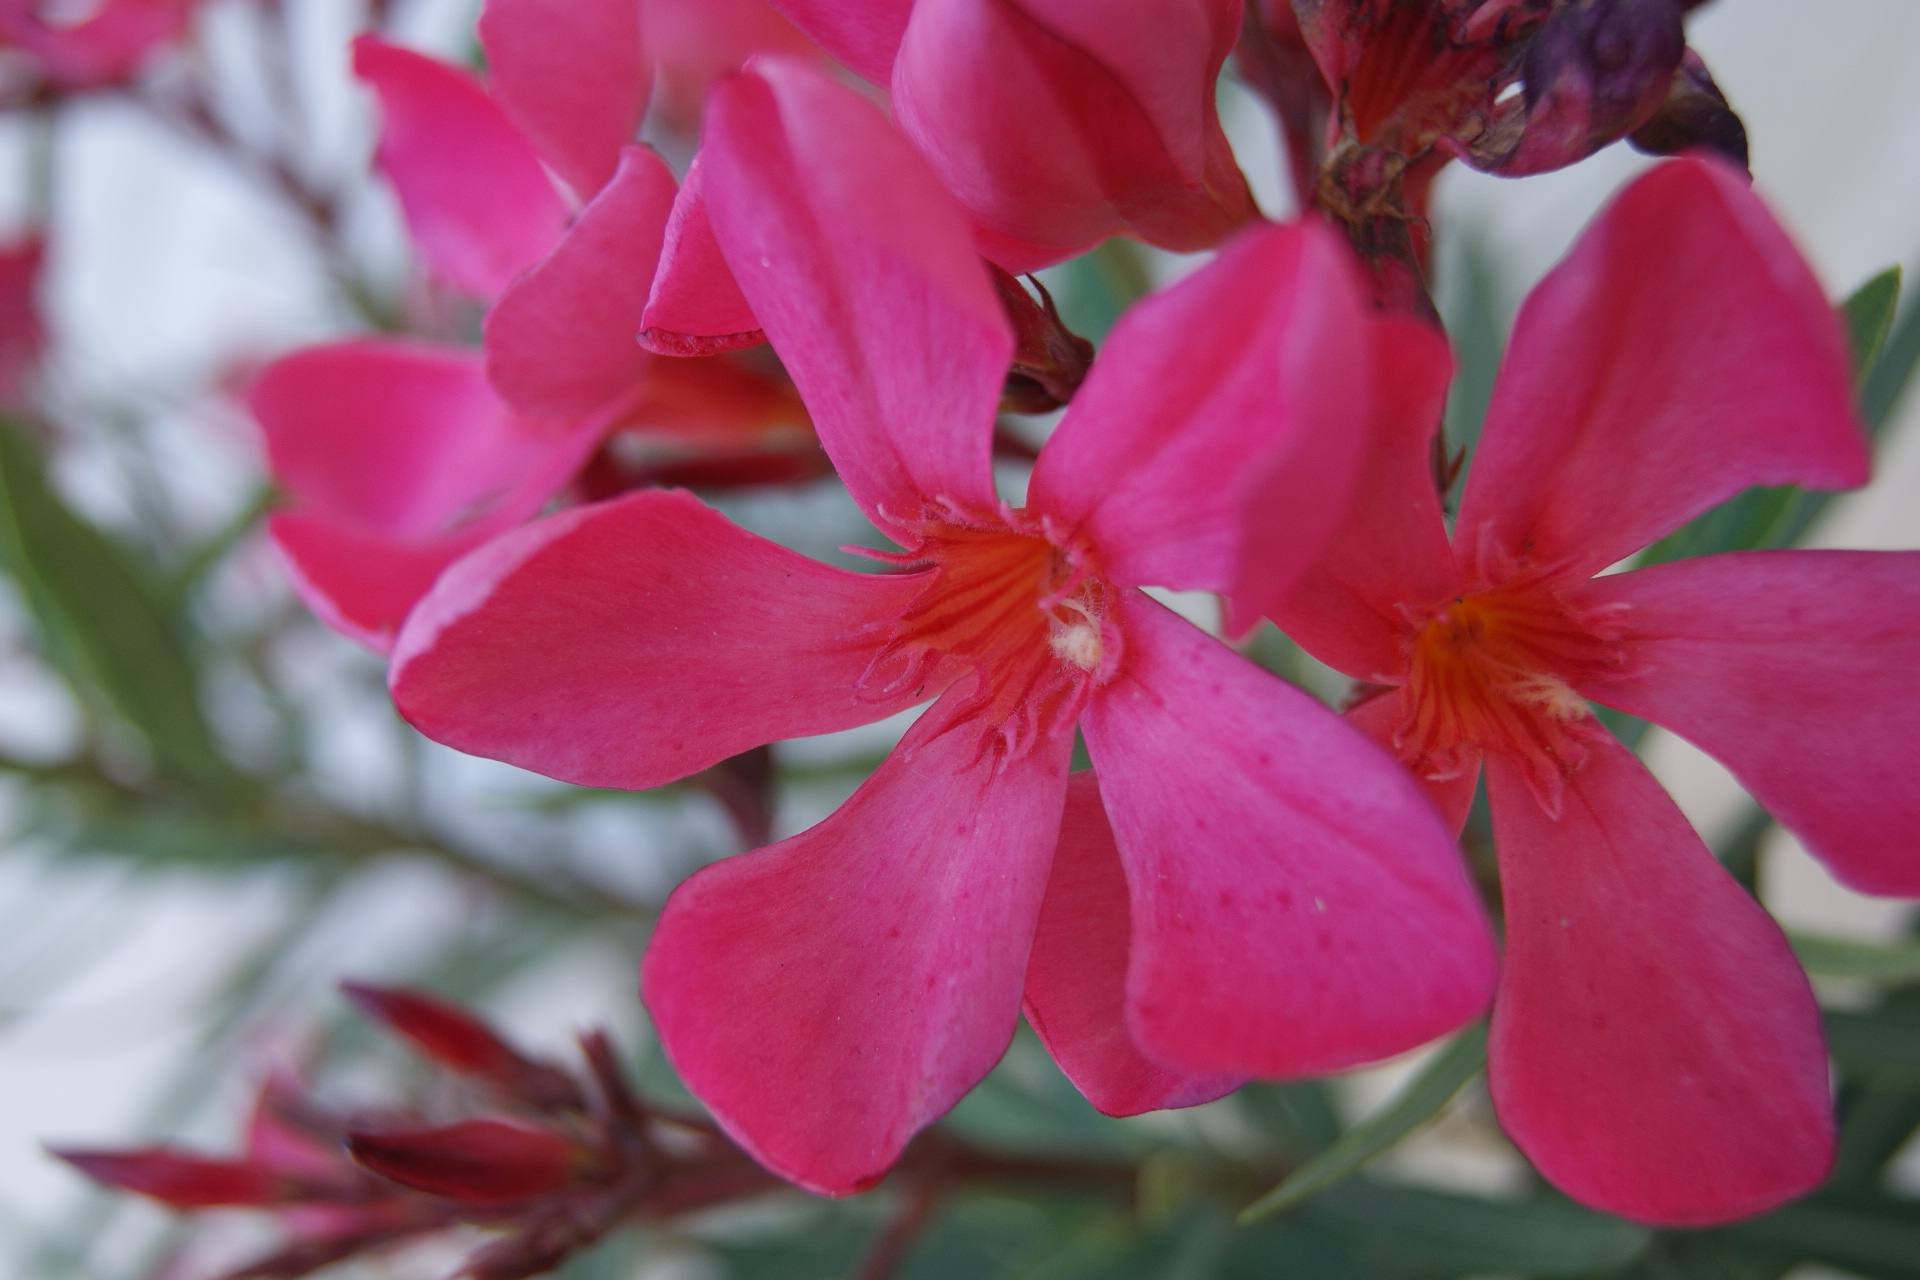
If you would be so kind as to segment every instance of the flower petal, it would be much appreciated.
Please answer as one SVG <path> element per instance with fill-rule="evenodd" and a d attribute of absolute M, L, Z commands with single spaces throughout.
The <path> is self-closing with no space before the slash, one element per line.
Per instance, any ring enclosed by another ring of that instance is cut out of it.
<path fill-rule="evenodd" d="M 1920 552 L 1780 551 L 1711 556 L 1595 579 L 1578 593 L 1582 607 L 1618 607 L 1630 664 L 1619 677 L 1582 685 L 1582 694 L 1668 727 L 1725 763 L 1771 814 L 1801 837 L 1845 882 L 1868 893 L 1920 896 L 1920 789 L 1920 732 Z"/>
<path fill-rule="evenodd" d="M 646 491 L 561 513 L 500 537 L 447 572 L 412 614 L 395 647 L 389 686 L 407 720 L 438 742 L 584 785 L 640 789 L 672 782 L 758 744 L 857 726 L 912 705 L 919 691 L 882 701 L 863 700 L 857 686 L 884 638 L 862 629 L 903 609 L 924 584 L 918 577 L 866 575 L 826 567 L 747 533 L 682 491 Z"/>
<path fill-rule="evenodd" d="M 1210 247 L 1258 215 L 1217 119 L 1214 84 L 1240 28 L 1240 0 L 1139 0 L 1120 11 L 1097 0 L 917 0 L 890 76 L 896 120 L 965 208 L 991 235 L 1052 248 L 1051 261 L 1061 260 L 1116 232 L 1129 229 L 1150 242 L 1185 252 Z M 1045 263 L 1022 259 L 1011 269 L 1033 269 Z"/>
<path fill-rule="evenodd" d="M 618 172 L 583 210 L 551 255 L 513 283 L 485 318 L 487 373 L 500 393 L 523 414 L 554 419 L 578 418 L 603 407 L 613 398 L 633 391 L 653 357 L 635 341 L 675 192 L 674 177 L 657 155 L 641 146 L 623 151 Z"/>
<path fill-rule="evenodd" d="M 1497 1112 L 1507 1132 L 1549 1180 L 1582 1203 L 1658 1225 L 1703 1225 L 1756 1214 L 1818 1186 L 1833 1159 L 1834 1129 L 1819 1016 L 1811 991 L 1778 927 L 1714 860 L 1665 791 L 1623 746 L 1597 739 L 1586 762 L 1569 778 L 1559 821 L 1541 811 L 1520 769 L 1496 755 L 1487 764 L 1506 910 L 1507 950 L 1490 1034 L 1490 1087 Z"/>
<path fill-rule="evenodd" d="M 515 417 L 489 388 L 478 357 L 466 350 L 375 338 L 309 347 L 276 361 L 261 373 L 250 392 L 250 407 L 263 430 L 275 477 L 296 502 L 295 510 L 274 515 L 269 527 L 303 600 L 333 628 L 376 649 L 387 649 L 402 619 L 445 567 L 488 538 L 529 518 L 573 475 L 604 431 L 604 422 L 590 418 L 561 430 Z"/>
<path fill-rule="evenodd" d="M 707 120 L 704 179 L 713 227 L 736 280 L 806 401 L 822 443 L 854 497 L 882 530 L 897 530 L 937 499 L 984 513 L 997 509 L 989 464 L 993 423 L 1013 347 L 1012 331 L 958 209 L 917 155 L 868 102 L 803 64 L 765 57 L 713 92 Z"/>
<path fill-rule="evenodd" d="M 1126 312 L 1035 467 L 1028 503 L 1064 528 L 1091 538 L 1109 575 L 1121 582 L 1230 593 L 1235 622 L 1242 631 L 1302 573 L 1343 511 L 1367 435 L 1372 354 L 1358 286 L 1344 249 L 1324 227 L 1304 224 L 1261 227 L 1238 238 L 1210 265 Z"/>
<path fill-rule="evenodd" d="M 1092 700 L 1082 722 L 1132 893 L 1133 929 L 1127 1007 L 1134 1040 L 1149 1058 L 1190 1070 L 1284 1077 L 1322 1073 L 1400 1053 L 1459 1026 L 1483 1010 L 1494 982 L 1494 956 L 1486 919 L 1454 847 L 1424 795 L 1392 759 L 1306 695 L 1258 668 L 1148 598 L 1129 591 L 1120 604 L 1126 647 L 1122 669 Z"/>
<path fill-rule="evenodd" d="M 914 1133 L 942 1115 L 996 1063 L 1015 1029 L 1027 957 L 1059 823 L 1071 736 L 1043 739 L 1030 753 L 1012 760 L 985 749 L 971 725 L 951 726 L 948 704 L 934 707 L 850 800 L 818 826 L 781 843 L 710 866 L 676 889 L 663 912 L 643 965 L 643 995 L 668 1055 L 682 1077 L 730 1134 L 769 1168 L 815 1192 L 846 1195 L 877 1182 Z"/>
<path fill-rule="evenodd" d="M 773 6 L 811 38 L 849 68 L 876 85 L 887 86 L 897 50 L 914 6 L 914 0 L 772 0 Z"/>
<path fill-rule="evenodd" d="M 378 652 L 388 652 L 406 616 L 446 568 L 479 545 L 520 521 L 491 519 L 441 538 L 401 540 L 367 532 L 365 527 L 299 511 L 275 513 L 268 521 L 269 534 L 300 600 L 330 628 Z"/>
<path fill-rule="evenodd" d="M 1495 387 L 1486 426 L 1463 497 L 1455 540 L 1469 554 L 1496 553 L 1592 573 L 1612 564 L 1749 485 L 1791 483 L 1834 490 L 1863 484 L 1869 471 L 1865 439 L 1852 411 L 1848 350 L 1837 320 L 1806 264 L 1742 177 L 1717 161 L 1686 159 L 1666 162 L 1628 186 L 1523 305 Z"/>
<path fill-rule="evenodd" d="M 1417 607 L 1459 594 L 1460 578 L 1449 543 L 1433 472 L 1432 449 L 1453 367 L 1444 339 L 1430 327 L 1414 320 L 1384 317 L 1376 321 L 1375 414 L 1355 490 L 1334 533 L 1289 593 L 1266 612 L 1288 635 L 1321 660 L 1359 679 L 1389 682 L 1402 679 L 1407 668 L 1403 606 Z"/>
<path fill-rule="evenodd" d="M 1224 1096 L 1245 1081 L 1242 1075 L 1190 1074 L 1166 1069 L 1144 1057 L 1131 1038 L 1124 1009 L 1131 926 L 1127 883 L 1093 772 L 1071 775 L 1061 829 L 1027 971 L 1024 1000 L 1026 1016 L 1062 1070 L 1099 1111 L 1116 1116 L 1194 1105 Z"/>
<path fill-rule="evenodd" d="M 712 355 L 765 343 L 766 337 L 733 276 L 715 238 L 706 201 L 701 156 L 696 153 L 671 210 L 649 296 L 641 318 L 639 343 L 657 354 L 679 357 Z"/>
<path fill-rule="evenodd" d="M 131 79 L 160 46 L 177 41 L 186 33 L 196 7 L 192 0 L 106 0 L 75 10 L 62 10 L 34 0 L 8 0 L 0 6 L 0 42 L 30 54 L 38 69 L 58 90 L 87 90 Z"/>
<path fill-rule="evenodd" d="M 477 352 L 394 339 L 363 339 L 303 348 L 270 364 L 250 390 L 250 406 L 264 433 L 273 473 L 302 509 L 395 540 L 426 540 L 448 533 L 462 522 L 505 505 L 517 506 L 526 517 L 565 480 L 568 468 L 556 475 L 552 455 L 563 452 L 574 465 L 582 452 L 568 431 L 518 419 L 490 388 Z"/>
<path fill-rule="evenodd" d="M 655 96 L 650 108 L 652 119 L 667 131 L 689 136 L 696 134 L 710 85 L 737 70 L 755 53 L 778 52 L 825 61 L 823 51 L 764 0 L 642 0 L 646 45 L 655 59 Z"/>
<path fill-rule="evenodd" d="M 435 274 L 452 287 L 482 300 L 495 298 L 518 273 L 541 259 L 558 242 L 569 213 L 527 142 L 469 72 L 364 34 L 353 42 L 353 71 L 380 97 L 383 119 L 376 161 L 396 189 L 413 239 Z"/>
<path fill-rule="evenodd" d="M 614 176 L 622 148 L 635 139 L 652 91 L 652 64 L 643 47 L 640 0 L 487 0 L 477 26 L 498 103 L 553 169 L 584 203 Z"/>

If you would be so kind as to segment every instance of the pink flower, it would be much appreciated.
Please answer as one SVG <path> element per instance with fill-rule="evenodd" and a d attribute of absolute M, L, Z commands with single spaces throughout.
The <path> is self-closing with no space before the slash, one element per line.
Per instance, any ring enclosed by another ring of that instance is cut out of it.
<path fill-rule="evenodd" d="M 662 360 L 635 341 L 677 190 L 670 172 L 652 151 L 618 141 L 638 124 L 629 79 L 639 64 L 602 67 L 600 100 L 549 101 L 537 71 L 518 62 L 568 36 L 572 46 L 605 36 L 605 6 L 580 4 L 494 62 L 498 90 L 515 87 L 521 114 L 564 144 L 539 152 L 484 87 L 461 69 L 366 36 L 354 44 L 355 69 L 379 94 L 385 114 L 379 161 L 396 185 L 417 243 L 439 277 L 493 304 L 485 320 L 485 355 L 461 347 L 373 338 L 305 348 L 269 366 L 252 391 L 252 408 L 265 433 L 275 476 L 294 501 L 269 527 L 304 599 L 331 626 L 376 648 L 385 649 L 408 611 L 446 564 L 531 517 L 593 464 L 583 487 L 596 494 L 645 481 L 669 463 L 694 461 L 706 483 L 809 479 L 822 461 L 803 410 L 785 382 L 728 360 Z M 502 40 L 545 10 L 533 0 L 492 0 L 481 29 Z M 597 181 L 609 158 L 613 168 L 574 216 L 546 171 L 571 172 L 580 187 Z M 646 447 L 647 459 L 624 469 L 601 448 L 611 438 Z"/>
<path fill-rule="evenodd" d="M 183 38 L 198 0 L 102 0 L 76 21 L 64 22 L 51 15 L 57 7 L 42 0 L 0 0 L 0 45 L 19 48 L 34 58 L 47 83 L 57 90 L 92 90 L 132 79 L 160 47 Z"/>
<path fill-rule="evenodd" d="M 1241 1077 L 1329 1071 L 1416 1045 L 1472 1017 L 1490 990 L 1492 961 L 1480 907 L 1430 807 L 1389 759 L 1319 706 L 1142 594 L 1139 583 L 1260 595 L 1285 588 L 1338 515 L 1358 461 L 1375 342 L 1406 331 L 1366 317 L 1338 242 L 1316 228 L 1266 226 L 1231 243 L 1217 262 L 1126 316 L 1037 463 L 1026 507 L 1001 502 L 988 467 L 993 417 L 1015 341 L 963 217 L 926 166 L 863 99 L 800 66 L 766 59 L 714 91 L 703 154 L 716 239 L 813 412 L 824 445 L 865 513 L 904 550 L 883 557 L 901 571 L 869 575 L 825 567 L 742 531 L 683 493 L 642 493 L 556 516 L 499 539 L 451 569 L 411 617 L 395 649 L 391 688 L 406 717 L 436 740 L 581 783 L 637 789 L 666 783 L 758 743 L 849 728 L 937 698 L 853 799 L 805 834 L 700 871 L 669 900 L 645 962 L 644 994 L 671 1059 L 727 1131 L 775 1171 L 820 1192 L 847 1193 L 877 1181 L 913 1133 L 943 1114 L 1002 1054 L 1017 1020 L 1035 928 L 1099 930 L 1100 964 L 1042 968 L 1044 1021 L 1063 1061 L 1112 1110 L 1216 1097 Z M 1076 723 L 1103 778 L 1105 809 L 1084 789 L 1062 829 Z M 1124 1003 L 1127 1033 L 1115 1037 L 1090 1014 Z M 1157 1068 L 1178 1047 L 1188 1070 Z"/>
<path fill-rule="evenodd" d="M 1815 279 L 1743 178 L 1720 163 L 1692 158 L 1663 165 L 1629 187 L 1528 299 L 1518 318 L 1449 548 L 1427 460 L 1448 369 L 1434 362 L 1422 397 L 1390 404 L 1347 527 L 1272 616 L 1313 653 L 1351 675 L 1388 687 L 1349 714 L 1418 773 L 1458 827 L 1485 762 L 1503 885 L 1508 943 L 1489 1045 L 1492 1097 L 1506 1130 L 1548 1178 L 1579 1200 L 1655 1224 L 1711 1223 L 1758 1212 L 1817 1185 L 1832 1159 L 1833 1127 L 1818 1013 L 1779 928 L 1715 861 L 1661 786 L 1589 713 L 1587 697 L 1668 727 L 1717 757 L 1847 883 L 1879 893 L 1920 893 L 1915 772 L 1920 763 L 1920 555 L 1789 550 L 1712 556 L 1611 575 L 1604 570 L 1748 485 L 1858 486 L 1868 475 L 1865 441 L 1852 414 L 1845 341 Z"/>
<path fill-rule="evenodd" d="M 1092 0 L 776 0 L 777 8 L 855 71 L 891 91 L 895 119 L 974 220 L 983 253 L 1013 272 L 1031 271 L 1074 255 L 1119 232 L 1180 252 L 1208 248 L 1259 216 L 1216 116 L 1216 80 L 1240 30 L 1241 0 L 1143 0 L 1120 7 Z"/>

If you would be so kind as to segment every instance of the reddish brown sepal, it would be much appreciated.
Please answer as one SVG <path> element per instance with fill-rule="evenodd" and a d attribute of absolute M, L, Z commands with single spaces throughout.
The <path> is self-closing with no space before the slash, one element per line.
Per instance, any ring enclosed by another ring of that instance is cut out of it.
<path fill-rule="evenodd" d="M 496 1119 L 472 1119 L 434 1130 L 349 1133 L 347 1140 L 348 1151 L 362 1167 L 409 1188 L 476 1206 L 508 1206 L 531 1200 L 566 1185 L 575 1169 L 575 1149 L 564 1139 L 548 1131 Z"/>
<path fill-rule="evenodd" d="M 341 990 L 362 1012 L 400 1034 L 426 1056 L 453 1071 L 485 1079 L 506 1094 L 539 1109 L 577 1109 L 585 1104 L 576 1083 L 561 1071 L 523 1056 L 485 1023 L 461 1008 L 418 991 L 344 982 Z"/>
<path fill-rule="evenodd" d="M 96 1181 L 183 1208 L 276 1204 L 295 1197 L 299 1189 L 287 1179 L 253 1164 L 205 1158 L 162 1148 L 107 1152 L 48 1149 L 51 1153 Z"/>

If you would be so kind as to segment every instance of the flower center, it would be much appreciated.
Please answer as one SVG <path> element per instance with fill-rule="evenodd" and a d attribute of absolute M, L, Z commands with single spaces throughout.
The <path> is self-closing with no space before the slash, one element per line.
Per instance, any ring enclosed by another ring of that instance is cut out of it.
<path fill-rule="evenodd" d="M 1418 773 L 1433 780 L 1455 777 L 1475 763 L 1480 752 L 1499 752 L 1523 766 L 1542 807 L 1557 815 L 1563 782 L 1587 757 L 1583 740 L 1601 731 L 1575 686 L 1584 675 L 1618 671 L 1626 662 L 1617 627 L 1604 614 L 1580 614 L 1563 605 L 1545 581 L 1523 577 L 1490 589 L 1466 594 L 1417 619 L 1410 637 L 1410 673 L 1406 688 L 1406 717 L 1394 736 L 1402 758 Z"/>
<path fill-rule="evenodd" d="M 1054 541 L 1043 522 L 1017 509 L 984 519 L 948 512 L 919 522 L 912 551 L 879 557 L 926 575 L 926 585 L 907 608 L 884 624 L 888 640 L 861 682 L 869 696 L 888 699 L 908 690 L 971 681 L 955 721 L 974 723 L 984 732 L 983 746 L 1016 758 L 1044 737 L 1073 726 L 1090 690 L 1112 673 L 1118 654 L 1119 634 L 1109 613 L 1111 589 L 1093 570 L 1083 550 Z"/>

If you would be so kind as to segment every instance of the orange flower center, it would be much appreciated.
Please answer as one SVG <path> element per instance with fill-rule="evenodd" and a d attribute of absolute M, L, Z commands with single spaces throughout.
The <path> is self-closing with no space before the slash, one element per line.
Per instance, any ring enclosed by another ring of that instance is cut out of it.
<path fill-rule="evenodd" d="M 914 550 L 881 558 L 927 575 L 926 586 L 899 616 L 886 622 L 887 642 L 862 683 L 873 697 L 893 697 L 904 691 L 971 681 L 957 719 L 977 724 L 984 734 L 983 747 L 1015 758 L 1044 737 L 1072 727 L 1090 691 L 1114 670 L 1120 639 L 1109 610 L 1112 589 L 1093 571 L 1085 551 L 1053 541 L 1043 523 L 1018 510 L 985 520 L 954 514 L 920 522 Z"/>
<path fill-rule="evenodd" d="M 1585 675 L 1619 671 L 1626 661 L 1617 630 L 1605 616 L 1569 610 L 1543 580 L 1523 578 L 1454 599 L 1417 621 L 1410 639 L 1410 672 L 1406 688 L 1407 715 L 1394 738 L 1404 761 L 1430 779 L 1453 778 L 1476 763 L 1481 752 L 1499 752 L 1522 765 L 1544 807 L 1557 814 L 1562 783 L 1587 756 L 1583 740 L 1600 729 L 1575 687 Z"/>

